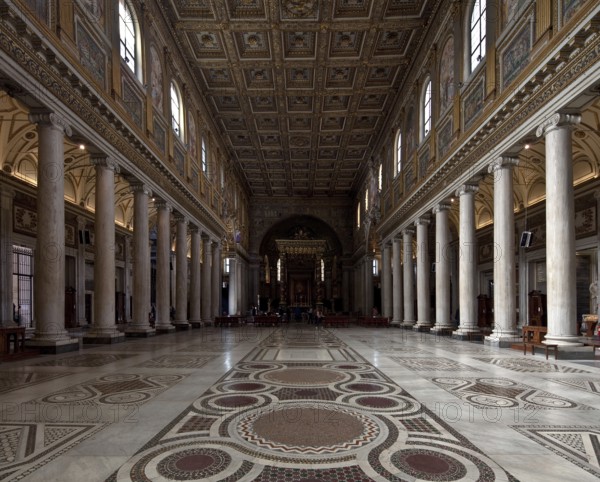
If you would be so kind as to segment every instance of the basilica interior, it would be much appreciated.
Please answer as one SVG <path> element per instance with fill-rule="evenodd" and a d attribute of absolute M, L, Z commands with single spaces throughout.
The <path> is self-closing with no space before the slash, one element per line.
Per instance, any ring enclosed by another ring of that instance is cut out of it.
<path fill-rule="evenodd" d="M 0 481 L 108 481 L 185 480 L 268 481 L 452 481 L 591 481 L 600 478 L 600 374 L 598 316 L 600 165 L 600 3 L 587 0 L 0 0 Z"/>

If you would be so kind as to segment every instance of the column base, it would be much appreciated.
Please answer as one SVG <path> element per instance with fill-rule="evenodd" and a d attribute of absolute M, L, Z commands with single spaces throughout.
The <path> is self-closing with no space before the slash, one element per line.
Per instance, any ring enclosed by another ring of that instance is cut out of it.
<path fill-rule="evenodd" d="M 456 328 L 451 325 L 442 325 L 440 326 L 436 324 L 436 325 L 431 328 L 430 333 L 433 334 L 440 336 L 452 336 L 452 335 Z"/>
<path fill-rule="evenodd" d="M 197 329 L 202 328 L 203 325 L 201 320 L 190 320 L 189 323 L 192 329 Z"/>
<path fill-rule="evenodd" d="M 125 335 L 115 330 L 108 332 L 103 332 L 99 331 L 86 333 L 83 337 L 83 344 L 111 344 L 123 342 L 125 341 Z"/>
<path fill-rule="evenodd" d="M 510 348 L 513 344 L 518 343 L 522 341 L 522 337 L 518 334 L 516 330 L 503 331 L 501 330 L 495 330 L 490 334 L 484 337 L 484 345 L 494 346 L 502 348 Z"/>
<path fill-rule="evenodd" d="M 402 321 L 400 320 L 393 320 L 390 322 L 390 326 L 395 327 L 401 327 Z"/>
<path fill-rule="evenodd" d="M 475 341 L 483 341 L 484 334 L 483 336 L 478 326 L 469 326 L 467 327 L 460 328 L 453 332 L 452 337 L 454 339 L 460 340 Z"/>
<path fill-rule="evenodd" d="M 155 325 L 155 328 L 156 334 L 166 334 L 175 332 L 176 330 L 175 326 L 174 326 L 170 324 L 168 325 Z"/>
<path fill-rule="evenodd" d="M 177 322 L 173 322 L 174 328 L 175 326 L 176 331 L 183 331 L 188 330 L 191 328 L 190 324 L 186 321 L 181 321 Z"/>
<path fill-rule="evenodd" d="M 29 348 L 35 348 L 42 354 L 60 354 L 75 351 L 79 351 L 80 347 L 80 340 L 76 338 L 69 338 L 57 340 L 37 340 L 33 338 L 25 341 L 25 346 Z"/>
<path fill-rule="evenodd" d="M 413 326 L 413 331 L 420 332 L 429 332 L 431 329 L 433 325 L 431 323 L 427 322 L 417 322 L 417 324 Z"/>
<path fill-rule="evenodd" d="M 566 335 L 562 336 L 558 335 L 551 335 L 547 334 L 542 342 L 544 344 L 555 344 L 561 346 L 571 346 L 575 347 L 578 346 L 582 346 L 583 344 L 579 339 L 578 335 Z"/>
<path fill-rule="evenodd" d="M 415 325 L 416 321 L 412 320 L 404 320 L 401 325 L 402 328 L 408 329 L 412 329 Z"/>
<path fill-rule="evenodd" d="M 155 329 L 148 326 L 129 326 L 124 332 L 127 337 L 148 337 L 153 336 L 157 333 Z"/>
<path fill-rule="evenodd" d="M 209 318 L 210 319 L 206 319 L 202 320 L 202 326 L 214 326 L 214 320 Z"/>

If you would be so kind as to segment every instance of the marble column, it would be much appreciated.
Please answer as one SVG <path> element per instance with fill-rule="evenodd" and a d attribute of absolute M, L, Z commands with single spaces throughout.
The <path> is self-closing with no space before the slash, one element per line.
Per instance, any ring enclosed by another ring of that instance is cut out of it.
<path fill-rule="evenodd" d="M 213 318 L 221 315 L 221 290 L 222 286 L 221 269 L 221 246 L 220 242 L 214 242 L 213 245 L 212 255 L 213 255 L 212 263 L 211 292 L 212 299 L 211 300 L 212 311 L 211 311 Z"/>
<path fill-rule="evenodd" d="M 201 239 L 200 232 L 198 227 L 191 227 L 191 278 L 189 299 L 190 301 L 190 318 L 189 322 L 193 328 L 197 328 L 201 327 L 201 261 L 200 255 L 201 251 Z"/>
<path fill-rule="evenodd" d="M 185 329 L 189 329 L 188 316 L 188 261 L 187 254 L 188 250 L 187 245 L 187 219 L 182 215 L 179 214 L 175 216 L 176 224 L 176 292 L 175 317 L 173 324 L 177 330 Z"/>
<path fill-rule="evenodd" d="M 382 315 L 385 317 L 392 317 L 393 313 L 393 301 L 392 284 L 391 255 L 392 247 L 390 243 L 386 243 L 383 247 L 382 256 Z"/>
<path fill-rule="evenodd" d="M 151 272 L 149 238 L 149 221 L 148 206 L 151 193 L 147 186 L 140 182 L 133 182 L 131 186 L 134 196 L 134 216 L 133 221 L 134 225 L 133 240 L 134 245 L 133 264 L 133 321 L 125 331 L 126 336 L 153 336 L 156 332 L 149 324 L 149 314 L 151 310 L 151 291 L 150 280 Z"/>
<path fill-rule="evenodd" d="M 237 293 L 237 270 L 236 261 L 237 261 L 235 257 L 229 257 L 229 279 L 228 302 L 228 311 L 229 315 L 236 315 L 238 307 L 237 300 L 238 302 Z"/>
<path fill-rule="evenodd" d="M 513 342 L 518 341 L 516 327 L 516 273 L 515 250 L 515 233 L 513 187 L 513 167 L 518 165 L 518 158 L 506 157 L 500 157 L 490 164 L 488 170 L 493 175 L 494 185 L 494 244 L 495 248 L 494 271 L 494 329 L 492 334 L 484 339 L 486 344 L 497 344 L 502 347 L 509 347 Z"/>
<path fill-rule="evenodd" d="M 252 303 L 256 305 L 258 310 L 259 300 L 260 272 L 260 263 L 256 259 L 252 259 L 252 260 L 249 266 L 249 273 L 251 285 L 250 288 L 250 298 Z"/>
<path fill-rule="evenodd" d="M 86 275 L 85 271 L 86 261 L 86 252 L 85 235 L 86 221 L 84 217 L 80 216 L 76 216 L 78 235 L 80 234 L 77 250 L 76 269 L 76 287 L 77 313 L 78 325 L 83 326 L 87 325 L 88 321 L 86 318 L 85 309 L 85 281 Z"/>
<path fill-rule="evenodd" d="M 212 311 L 211 304 L 212 300 L 211 289 L 212 284 L 211 277 L 211 273 L 212 247 L 210 237 L 207 235 L 202 235 L 203 255 L 203 261 L 201 270 L 202 280 L 201 285 L 202 297 L 201 302 L 202 324 L 204 325 L 213 323 Z"/>
<path fill-rule="evenodd" d="M 435 278 L 436 300 L 436 322 L 431 331 L 434 333 L 441 333 L 453 329 L 451 318 L 450 305 L 451 294 L 450 289 L 450 254 L 449 239 L 450 235 L 449 230 L 449 213 L 450 205 L 444 204 L 438 204 L 433 210 L 435 217 L 436 241 Z"/>
<path fill-rule="evenodd" d="M 84 335 L 83 343 L 109 344 L 124 341 L 125 335 L 116 329 L 115 284 L 115 173 L 119 173 L 119 165 L 112 159 L 105 156 L 95 156 L 90 160 L 95 167 L 96 178 L 95 191 L 94 248 L 95 252 L 94 263 L 94 312 L 93 323 L 89 332 Z"/>
<path fill-rule="evenodd" d="M 132 236 L 128 234 L 124 236 L 125 254 L 125 263 L 124 261 L 125 271 L 124 277 L 125 283 L 125 318 L 127 323 L 131 322 L 132 312 L 132 289 L 133 285 L 132 276 Z"/>
<path fill-rule="evenodd" d="M 414 278 L 413 255 L 413 241 L 414 231 L 412 228 L 408 228 L 403 231 L 404 262 L 403 266 L 404 318 L 402 326 L 410 328 L 414 326 L 415 322 L 414 297 Z"/>
<path fill-rule="evenodd" d="M 244 290 L 243 281 L 244 265 L 242 260 L 238 258 L 236 265 L 236 271 L 235 275 L 236 281 L 235 280 L 236 291 L 236 306 L 234 314 L 243 313 L 245 307 L 243 303 L 244 295 L 243 297 Z"/>
<path fill-rule="evenodd" d="M 343 311 L 347 313 L 350 312 L 351 307 L 350 302 L 350 269 L 346 266 L 342 266 L 342 281 Z"/>
<path fill-rule="evenodd" d="M 4 185 L 0 185 L 0 254 L 2 262 L 0 269 L 0 327 L 14 327 L 15 323 L 13 319 L 13 303 L 18 302 L 13 300 L 13 243 L 12 239 L 13 233 L 13 199 L 15 195 L 15 191 L 11 188 Z M 26 326 L 22 321 L 21 326 Z"/>
<path fill-rule="evenodd" d="M 456 196 L 460 198 L 459 229 L 459 245 L 458 249 L 459 263 L 459 314 L 460 326 L 452 335 L 459 338 L 464 338 L 470 333 L 478 333 L 476 278 L 477 257 L 475 227 L 474 195 L 478 190 L 477 186 L 470 184 L 465 184 L 456 191 Z"/>
<path fill-rule="evenodd" d="M 27 341 L 27 345 L 36 347 L 43 353 L 56 353 L 77 350 L 79 346 L 79 340 L 70 337 L 65 328 L 65 247 L 64 186 L 64 135 L 71 136 L 71 129 L 64 119 L 52 112 L 30 114 L 31 122 L 37 124 L 38 140 L 37 228 L 37 233 L 34 258 L 35 273 L 34 280 L 34 301 L 35 333 L 33 338 Z"/>
<path fill-rule="evenodd" d="M 371 316 L 374 305 L 373 298 L 374 300 L 373 287 L 373 259 L 372 255 L 367 255 L 364 259 L 364 296 L 365 316 Z"/>
<path fill-rule="evenodd" d="M 155 328 L 157 333 L 167 333 L 175 331 L 175 326 L 171 323 L 170 314 L 170 276 L 171 229 L 170 216 L 172 208 L 165 200 L 155 201 L 155 205 L 157 212 L 157 237 L 156 260 L 156 303 Z"/>
<path fill-rule="evenodd" d="M 538 137 L 545 136 L 546 168 L 546 239 L 547 317 L 548 331 L 544 342 L 561 345 L 579 345 L 577 331 L 576 287 L 575 215 L 574 202 L 572 153 L 572 128 L 582 120 L 579 115 L 557 113 L 541 124 L 536 131 Z"/>
<path fill-rule="evenodd" d="M 392 324 L 399 325 L 402 323 L 403 295 L 402 270 L 401 259 L 401 238 L 397 236 L 393 238 L 392 253 L 392 289 L 393 313 Z"/>
<path fill-rule="evenodd" d="M 417 323 L 413 328 L 418 331 L 428 331 L 432 325 L 431 319 L 430 296 L 430 269 L 428 238 L 428 228 L 430 221 L 427 217 L 421 217 L 415 221 L 416 232 L 417 236 L 417 278 L 416 282 L 417 286 Z"/>

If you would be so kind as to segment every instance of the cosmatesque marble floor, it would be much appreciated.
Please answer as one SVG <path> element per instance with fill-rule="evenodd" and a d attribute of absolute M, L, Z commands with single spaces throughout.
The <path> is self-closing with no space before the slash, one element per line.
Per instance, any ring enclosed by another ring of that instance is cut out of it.
<path fill-rule="evenodd" d="M 545 359 L 544 354 L 523 356 L 522 352 L 398 329 L 349 327 L 332 330 L 299 324 L 283 328 L 204 328 L 110 345 L 84 347 L 77 353 L 39 356 L 0 364 L 0 481 L 115 481 L 182 480 L 235 481 L 455 481 L 597 481 L 600 477 L 600 360 L 582 362 Z"/>

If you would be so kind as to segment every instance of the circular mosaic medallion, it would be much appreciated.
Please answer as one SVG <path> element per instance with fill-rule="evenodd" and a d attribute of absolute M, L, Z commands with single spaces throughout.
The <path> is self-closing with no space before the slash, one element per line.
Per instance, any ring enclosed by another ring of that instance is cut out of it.
<path fill-rule="evenodd" d="M 334 370 L 326 369 L 300 368 L 286 368 L 288 369 L 279 370 L 267 373 L 264 376 L 265 379 L 278 383 L 284 383 L 290 385 L 309 385 L 328 384 L 341 381 L 346 378 L 344 374 Z"/>
<path fill-rule="evenodd" d="M 226 386 L 226 391 L 244 392 L 248 392 L 261 390 L 265 388 L 265 385 L 261 383 L 249 382 L 241 382 L 237 383 L 234 383 Z"/>
<path fill-rule="evenodd" d="M 234 395 L 230 396 L 225 396 L 213 399 L 212 403 L 216 406 L 226 408 L 241 408 L 249 406 L 256 404 L 259 400 L 255 397 L 242 395 Z"/>
<path fill-rule="evenodd" d="M 213 476 L 225 470 L 231 463 L 231 459 L 230 455 L 223 451 L 210 448 L 194 448 L 176 452 L 166 457 L 158 463 L 156 469 L 159 474 L 164 477 L 171 480 L 197 480 Z"/>
<path fill-rule="evenodd" d="M 365 407 L 380 409 L 388 409 L 399 405 L 398 401 L 390 398 L 384 397 L 361 397 L 356 400 L 356 404 Z"/>
<path fill-rule="evenodd" d="M 347 389 L 358 392 L 377 392 L 385 390 L 385 387 L 376 384 L 368 383 L 354 383 L 346 386 Z"/>
<path fill-rule="evenodd" d="M 394 453 L 391 458 L 392 464 L 399 469 L 408 474 L 422 480 L 437 481 L 453 481 L 465 477 L 468 471 L 461 462 L 445 454 L 431 450 L 421 449 L 408 449 Z"/>
<path fill-rule="evenodd" d="M 346 370 L 358 370 L 363 369 L 363 367 L 355 365 L 339 365 L 335 368 Z"/>
<path fill-rule="evenodd" d="M 317 454 L 335 453 L 358 448 L 374 440 L 380 432 L 378 425 L 367 415 L 336 406 L 317 406 L 309 404 L 283 406 L 273 410 L 250 413 L 237 424 L 237 433 L 245 440 L 255 446 L 284 453 Z"/>

